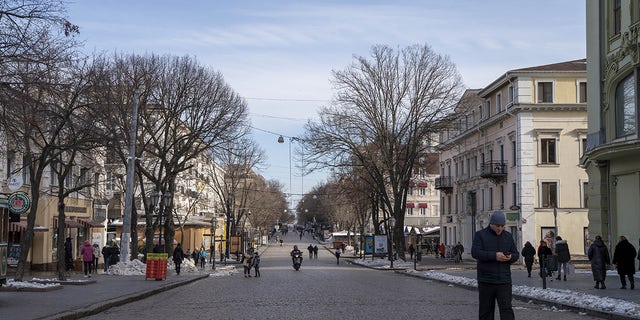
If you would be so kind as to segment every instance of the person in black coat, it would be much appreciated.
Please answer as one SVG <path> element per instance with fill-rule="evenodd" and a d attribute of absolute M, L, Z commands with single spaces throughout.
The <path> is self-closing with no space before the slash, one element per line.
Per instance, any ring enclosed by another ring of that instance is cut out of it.
<path fill-rule="evenodd" d="M 616 246 L 614 251 L 613 260 L 613 264 L 615 265 L 620 278 L 621 284 L 621 289 L 626 289 L 626 283 L 625 276 L 628 277 L 630 285 L 630 289 L 633 290 L 635 286 L 634 285 L 635 263 L 635 258 L 637 253 L 635 247 L 627 240 L 625 236 L 620 236 L 620 241 Z"/>
<path fill-rule="evenodd" d="M 184 258 L 184 252 L 182 248 L 180 243 L 178 243 L 173 253 L 173 261 L 175 266 L 176 274 L 178 275 L 180 274 L 180 270 L 181 264 Z"/>
<path fill-rule="evenodd" d="M 110 246 L 107 244 L 105 244 L 101 251 L 103 257 L 104 263 L 104 272 L 107 272 L 110 264 L 111 254 L 112 251 Z"/>
<path fill-rule="evenodd" d="M 515 319 L 512 304 L 512 293 L 511 264 L 519 259 L 519 254 L 511 234 L 505 230 L 506 217 L 502 211 L 494 211 L 490 217 L 489 226 L 475 233 L 472 245 L 471 256 L 477 260 L 477 276 L 479 299 L 479 319 L 493 319 L 496 301 L 500 312 L 500 319 L 504 320 Z"/>
<path fill-rule="evenodd" d="M 72 241 L 71 237 L 68 237 L 65 239 L 64 248 L 65 266 L 67 271 L 73 269 L 73 263 L 72 244 L 71 240 Z"/>
<path fill-rule="evenodd" d="M 549 267 L 549 258 L 553 256 L 552 250 L 548 246 L 546 240 L 541 240 L 538 248 L 537 253 L 541 268 L 540 271 L 540 276 L 545 277 L 547 276 L 552 277 L 551 265 Z M 547 270 L 546 274 L 544 274 L 544 270 Z"/>
<path fill-rule="evenodd" d="M 606 267 L 610 262 L 610 258 L 608 250 L 603 241 L 600 235 L 595 237 L 595 241 L 589 247 L 587 255 L 589 260 L 591 263 L 591 267 L 594 280 L 596 283 L 594 288 L 599 289 L 606 289 L 605 283 L 606 275 Z"/>
<path fill-rule="evenodd" d="M 567 241 L 562 239 L 559 235 L 556 238 L 556 245 L 555 250 L 558 266 L 558 271 L 557 280 L 561 280 L 561 275 L 564 271 L 564 281 L 568 280 L 567 279 L 568 264 L 571 259 L 569 247 Z"/>
<path fill-rule="evenodd" d="M 524 246 L 521 252 L 521 254 L 524 258 L 524 259 L 528 274 L 528 277 L 531 277 L 532 266 L 534 261 L 534 257 L 536 254 L 536 250 L 533 246 L 529 241 L 527 241 Z"/>

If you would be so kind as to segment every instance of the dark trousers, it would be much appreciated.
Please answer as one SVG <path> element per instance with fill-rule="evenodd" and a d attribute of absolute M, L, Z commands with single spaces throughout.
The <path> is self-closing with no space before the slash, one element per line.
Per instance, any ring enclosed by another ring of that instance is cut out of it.
<path fill-rule="evenodd" d="M 512 306 L 512 284 L 491 284 L 478 282 L 479 302 L 479 320 L 493 320 L 495 313 L 495 303 L 497 300 L 500 313 L 500 320 L 513 320 L 515 318 Z"/>
<path fill-rule="evenodd" d="M 620 274 L 619 277 L 620 277 L 621 285 L 624 287 L 626 287 L 626 281 L 625 277 L 627 277 L 629 280 L 631 286 L 635 287 L 634 282 L 634 277 L 632 274 L 626 275 Z"/>

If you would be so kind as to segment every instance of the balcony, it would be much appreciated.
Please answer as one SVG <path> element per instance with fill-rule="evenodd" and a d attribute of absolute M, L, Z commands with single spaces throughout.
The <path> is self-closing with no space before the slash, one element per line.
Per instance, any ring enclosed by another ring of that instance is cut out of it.
<path fill-rule="evenodd" d="M 588 133 L 587 136 L 587 141 L 586 152 L 588 152 L 592 150 L 605 143 L 605 134 L 604 129 L 600 129 L 600 131 L 596 132 Z"/>
<path fill-rule="evenodd" d="M 450 176 L 443 176 L 435 179 L 435 189 L 440 190 L 443 192 L 447 193 L 451 193 L 453 188 L 452 177 Z"/>
<path fill-rule="evenodd" d="M 491 180 L 493 183 L 497 184 L 505 181 L 507 176 L 507 166 L 506 162 L 496 161 L 486 162 L 482 164 L 480 177 Z"/>

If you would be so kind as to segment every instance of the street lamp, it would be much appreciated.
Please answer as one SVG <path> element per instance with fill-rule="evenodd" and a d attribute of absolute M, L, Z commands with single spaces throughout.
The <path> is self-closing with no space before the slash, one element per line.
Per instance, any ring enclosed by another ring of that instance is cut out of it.
<path fill-rule="evenodd" d="M 289 139 L 289 196 L 291 197 L 291 201 L 290 206 L 293 207 L 292 186 L 292 163 L 291 142 L 294 141 L 299 141 L 302 139 L 295 137 L 288 137 Z M 301 194 L 304 194 L 304 172 L 302 172 L 301 177 Z M 281 134 L 278 138 L 277 142 L 282 144 L 285 140 L 283 136 Z M 302 163 L 301 168 L 301 170 L 303 170 L 304 164 L 304 155 L 301 159 Z"/>
<path fill-rule="evenodd" d="M 217 228 L 217 219 L 215 215 L 212 218 L 211 237 L 211 256 L 210 261 L 212 265 L 212 270 L 215 270 L 215 241 L 216 235 L 215 235 Z"/>
<path fill-rule="evenodd" d="M 233 195 L 229 193 L 226 199 L 226 217 L 225 238 L 225 261 L 229 258 L 230 250 L 230 238 L 231 216 L 231 204 Z"/>
<path fill-rule="evenodd" d="M 158 208 L 158 215 L 159 235 L 159 245 L 161 248 L 161 252 L 164 253 L 164 247 L 162 244 L 163 229 L 164 221 L 165 209 L 171 205 L 172 200 L 172 196 L 171 192 L 167 191 L 163 194 L 159 191 L 153 191 L 150 197 L 151 204 L 153 208 Z M 163 199 L 163 206 L 158 207 L 161 194 Z"/>

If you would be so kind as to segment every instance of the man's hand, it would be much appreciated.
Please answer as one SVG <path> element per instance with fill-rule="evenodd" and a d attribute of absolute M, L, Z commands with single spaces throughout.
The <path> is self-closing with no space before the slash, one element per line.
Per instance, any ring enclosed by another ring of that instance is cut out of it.
<path fill-rule="evenodd" d="M 496 255 L 496 260 L 502 262 L 506 262 L 511 260 L 511 255 L 512 254 L 508 253 L 506 255 L 502 252 L 497 252 Z"/>

